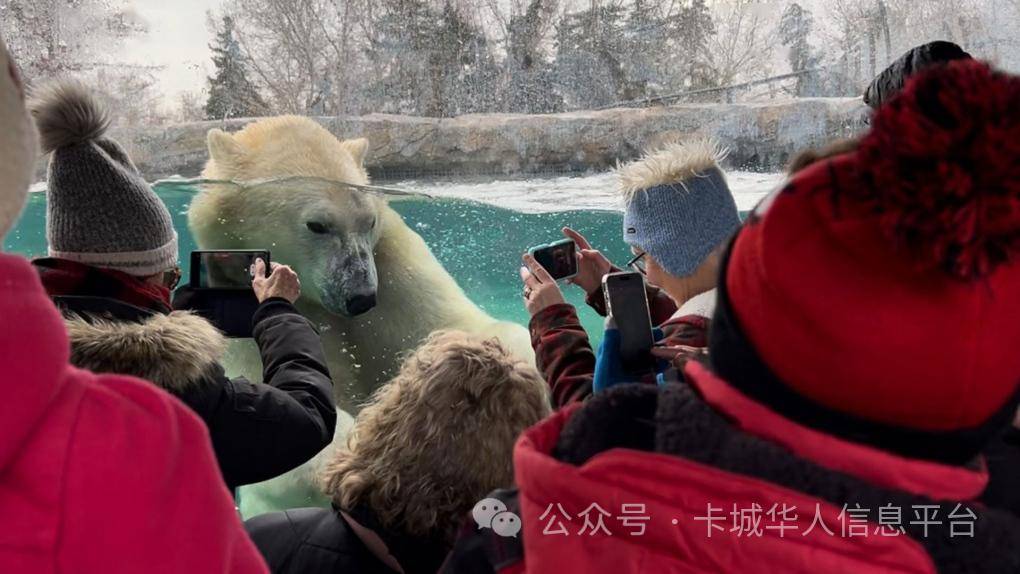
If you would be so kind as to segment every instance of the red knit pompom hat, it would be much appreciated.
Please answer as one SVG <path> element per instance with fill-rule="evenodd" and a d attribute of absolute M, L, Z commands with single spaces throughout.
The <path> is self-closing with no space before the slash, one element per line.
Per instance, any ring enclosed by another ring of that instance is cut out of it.
<path fill-rule="evenodd" d="M 796 175 L 783 189 L 764 201 L 741 230 L 728 254 L 723 285 L 734 320 L 761 360 L 792 393 L 839 415 L 917 433 L 945 434 L 979 427 L 1014 407 L 1020 378 L 1020 78 L 997 72 L 982 63 L 971 61 L 951 64 L 917 75 L 902 93 L 878 111 L 858 150 L 817 163 Z"/>

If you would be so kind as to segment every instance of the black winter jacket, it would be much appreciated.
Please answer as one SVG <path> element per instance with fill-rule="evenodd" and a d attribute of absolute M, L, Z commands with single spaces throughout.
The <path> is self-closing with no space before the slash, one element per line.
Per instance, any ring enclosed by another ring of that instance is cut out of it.
<path fill-rule="evenodd" d="M 990 480 L 981 500 L 990 507 L 1008 510 L 1020 517 L 1020 429 L 1011 425 L 988 446 L 984 453 L 988 467 Z"/>
<path fill-rule="evenodd" d="M 334 507 L 333 509 L 315 508 L 303 508 L 265 514 L 252 518 L 245 523 L 246 529 L 274 574 L 390 574 L 394 572 L 364 544 L 343 515 Z M 368 510 L 354 510 L 350 514 L 360 525 L 378 535 L 406 574 L 433 574 L 439 569 L 449 550 L 448 545 L 441 540 L 420 539 L 387 531 L 380 526 Z"/>
<path fill-rule="evenodd" d="M 206 320 L 187 312 L 157 313 L 104 297 L 53 297 L 64 312 L 71 342 L 71 364 L 94 372 L 126 374 L 149 380 L 186 403 L 207 425 L 224 480 L 230 489 L 272 478 L 305 463 L 331 442 L 336 424 L 332 387 L 321 342 L 314 328 L 287 300 L 276 298 L 261 303 L 253 318 L 253 333 L 261 355 L 264 384 L 255 384 L 243 378 L 228 379 L 219 361 L 226 349 L 226 339 Z"/>

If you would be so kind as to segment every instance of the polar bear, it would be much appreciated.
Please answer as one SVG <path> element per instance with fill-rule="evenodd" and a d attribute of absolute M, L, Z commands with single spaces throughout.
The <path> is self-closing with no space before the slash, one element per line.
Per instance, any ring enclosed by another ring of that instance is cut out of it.
<path fill-rule="evenodd" d="M 208 184 L 193 201 L 188 212 L 189 227 L 201 249 L 270 249 L 273 260 L 290 264 L 302 280 L 302 296 L 297 306 L 320 330 L 341 414 L 337 437 L 346 432 L 357 403 L 396 373 L 401 356 L 437 329 L 453 328 L 497 337 L 517 355 L 533 364 L 534 356 L 527 329 L 515 323 L 496 321 L 474 304 L 433 255 L 427 245 L 380 196 L 343 185 L 370 183 L 363 163 L 370 144 L 364 139 L 340 141 L 316 122 L 305 117 L 287 116 L 256 121 L 233 135 L 214 128 L 207 136 L 210 158 L 203 173 L 204 179 L 236 181 L 243 185 Z M 283 506 L 308 505 L 315 463 L 242 494 L 242 510 L 246 516 Z M 236 347 L 225 360 L 228 370 L 261 381 L 261 366 L 253 344 Z"/>

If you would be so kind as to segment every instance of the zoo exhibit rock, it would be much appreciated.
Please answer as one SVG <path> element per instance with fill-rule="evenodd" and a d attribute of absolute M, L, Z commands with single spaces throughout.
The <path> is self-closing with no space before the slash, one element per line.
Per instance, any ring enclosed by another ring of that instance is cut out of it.
<path fill-rule="evenodd" d="M 498 114 L 469 115 L 452 118 L 433 118 L 380 114 L 315 119 L 340 138 L 366 137 L 372 145 L 365 163 L 373 177 L 390 179 L 434 175 L 502 175 L 577 172 L 609 169 L 619 162 L 637 157 L 642 150 L 665 141 L 706 134 L 715 137 L 730 150 L 728 166 L 754 170 L 777 170 L 798 150 L 862 131 L 868 112 L 859 98 L 809 98 L 772 103 L 734 104 L 690 104 L 641 108 L 623 108 L 542 115 Z M 190 177 L 199 173 L 206 159 L 206 132 L 215 127 L 236 132 L 252 120 L 232 120 L 112 130 L 113 136 L 125 144 L 140 170 L 151 180 L 178 174 Z M 42 161 L 39 174 L 45 174 Z"/>

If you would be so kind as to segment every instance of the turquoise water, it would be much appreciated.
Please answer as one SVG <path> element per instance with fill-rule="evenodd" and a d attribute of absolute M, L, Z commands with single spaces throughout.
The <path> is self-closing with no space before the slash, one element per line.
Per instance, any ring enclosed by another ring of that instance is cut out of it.
<path fill-rule="evenodd" d="M 550 213 L 525 213 L 461 199 L 433 199 L 416 197 L 392 202 L 392 206 L 425 241 L 439 260 L 476 304 L 494 317 L 527 325 L 528 316 L 521 299 L 522 286 L 519 277 L 520 255 L 530 247 L 561 238 L 560 228 L 567 224 L 582 232 L 614 262 L 621 265 L 628 259 L 629 250 L 621 240 L 622 214 L 610 211 L 569 211 Z M 46 255 L 45 218 L 45 193 L 32 193 L 25 211 L 18 225 L 4 242 L 4 251 L 19 253 L 29 257 L 37 257 Z M 188 277 L 189 252 L 197 248 L 188 230 L 186 216 L 187 209 L 196 192 L 193 186 L 176 182 L 161 182 L 153 187 L 169 208 L 179 235 L 183 276 Z M 602 319 L 584 305 L 584 297 L 579 288 L 567 284 L 563 289 L 569 301 L 579 308 L 582 322 L 596 343 L 601 338 Z"/>

